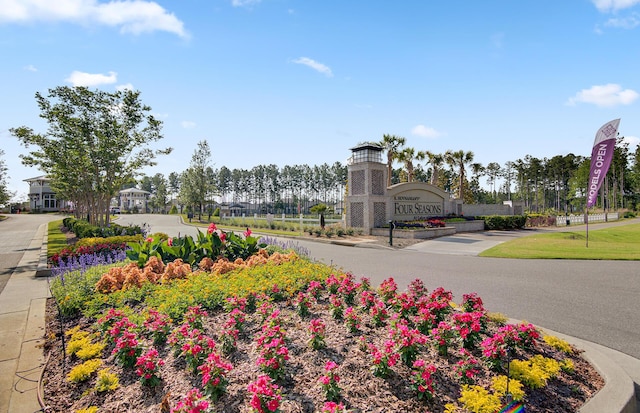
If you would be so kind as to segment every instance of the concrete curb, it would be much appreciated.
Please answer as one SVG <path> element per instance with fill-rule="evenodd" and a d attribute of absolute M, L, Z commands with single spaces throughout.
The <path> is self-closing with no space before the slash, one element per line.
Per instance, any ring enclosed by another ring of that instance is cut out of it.
<path fill-rule="evenodd" d="M 35 275 L 37 277 L 47 277 L 51 276 L 52 272 L 50 268 L 48 267 L 47 262 L 48 240 L 48 231 L 44 231 L 43 241 L 40 249 L 40 253 L 39 260 Z"/>
<path fill-rule="evenodd" d="M 563 339 L 583 351 L 583 357 L 595 368 L 605 381 L 605 386 L 593 397 L 579 409 L 579 413 L 639 413 L 640 409 L 636 402 L 636 395 L 634 382 L 624 369 L 612 359 L 612 356 L 626 356 L 632 365 L 635 361 L 637 371 L 640 375 L 640 361 L 631 357 L 600 345 L 556 332 L 541 327 L 540 329 L 548 334 Z"/>

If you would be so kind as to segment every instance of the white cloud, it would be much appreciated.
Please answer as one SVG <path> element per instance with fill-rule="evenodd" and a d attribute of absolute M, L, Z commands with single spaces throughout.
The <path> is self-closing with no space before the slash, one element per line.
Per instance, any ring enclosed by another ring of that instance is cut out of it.
<path fill-rule="evenodd" d="M 70 83 L 74 86 L 84 86 L 88 87 L 93 86 L 97 86 L 103 84 L 112 84 L 117 82 L 117 73 L 111 71 L 108 75 L 100 74 L 94 74 L 77 71 L 73 71 L 69 77 L 64 80 Z"/>
<path fill-rule="evenodd" d="M 632 29 L 640 25 L 640 15 L 637 13 L 632 13 L 631 15 L 626 17 L 620 18 L 612 18 L 604 22 L 605 26 L 624 29 Z"/>
<path fill-rule="evenodd" d="M 640 95 L 635 91 L 631 89 L 627 89 L 623 90 L 619 84 L 594 85 L 589 89 L 583 89 L 567 101 L 567 105 L 573 106 L 577 103 L 589 103 L 601 107 L 608 107 L 620 105 L 628 105 L 634 102 Z"/>
<path fill-rule="evenodd" d="M 96 0 L 57 0 L 53 1 L 37 0 L 0 0 L 0 22 L 66 21 L 86 25 L 95 23 L 113 27 L 119 27 L 121 32 L 137 34 L 156 31 L 165 31 L 176 34 L 181 37 L 188 37 L 183 24 L 174 14 L 168 12 L 156 2 L 144 0 L 113 0 L 101 3 Z"/>
<path fill-rule="evenodd" d="M 250 7 L 261 2 L 261 0 L 232 0 L 232 6 L 237 7 Z"/>
<path fill-rule="evenodd" d="M 623 141 L 629 144 L 629 147 L 631 151 L 634 151 L 634 148 L 639 145 L 640 145 L 640 138 L 633 136 L 624 136 L 624 137 Z"/>
<path fill-rule="evenodd" d="M 436 138 L 442 136 L 442 134 L 433 128 L 420 124 L 412 128 L 411 130 L 411 134 L 427 138 Z"/>
<path fill-rule="evenodd" d="M 636 5 L 636 4 L 640 4 L 640 0 L 592 0 L 593 3 L 599 11 L 604 12 L 614 11 L 632 7 Z"/>
<path fill-rule="evenodd" d="M 312 59 L 305 57 L 301 57 L 292 61 L 293 63 L 305 65 L 321 73 L 326 75 L 328 78 L 333 76 L 332 70 L 327 66 L 321 63 L 317 62 Z"/>
<path fill-rule="evenodd" d="M 30 64 L 30 65 L 25 66 L 24 69 L 25 70 L 32 72 L 36 72 L 39 70 L 36 67 Z"/>
<path fill-rule="evenodd" d="M 116 86 L 116 90 L 118 91 L 122 91 L 129 90 L 134 91 L 135 89 L 131 83 L 128 83 L 124 84 Z"/>
<path fill-rule="evenodd" d="M 181 124 L 182 127 L 186 129 L 191 129 L 196 127 L 196 123 L 192 121 L 182 121 Z"/>

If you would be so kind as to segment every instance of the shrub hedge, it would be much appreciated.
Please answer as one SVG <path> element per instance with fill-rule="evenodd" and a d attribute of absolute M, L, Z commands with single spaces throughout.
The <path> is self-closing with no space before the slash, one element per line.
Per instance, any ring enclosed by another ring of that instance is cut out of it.
<path fill-rule="evenodd" d="M 75 234 L 78 238 L 103 237 L 107 237 L 129 235 L 144 234 L 144 230 L 139 226 L 127 226 L 127 227 L 112 223 L 107 227 L 99 227 L 91 224 L 85 220 L 81 220 L 71 217 L 63 218 L 63 225 Z"/>

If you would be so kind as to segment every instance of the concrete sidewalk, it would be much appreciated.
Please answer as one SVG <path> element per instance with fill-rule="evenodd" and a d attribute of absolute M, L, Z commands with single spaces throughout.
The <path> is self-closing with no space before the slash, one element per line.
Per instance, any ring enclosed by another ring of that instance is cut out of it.
<path fill-rule="evenodd" d="M 0 413 L 30 413 L 42 411 L 38 398 L 38 383 L 45 360 L 42 347 L 44 343 L 45 325 L 45 309 L 46 299 L 50 296 L 47 277 L 36 277 L 39 265 L 46 261 L 46 224 L 42 224 L 24 254 L 17 268 L 12 274 L 0 296 Z M 580 409 L 580 413 L 640 413 L 640 405 L 636 401 L 634 382 L 640 383 L 640 361 L 618 352 L 596 344 L 550 332 L 567 340 L 584 351 L 584 355 L 595 367 L 605 379 L 606 387 Z"/>
<path fill-rule="evenodd" d="M 46 277 L 36 277 L 37 271 L 46 234 L 47 224 L 42 224 L 25 252 L 16 269 L 11 276 L 0 296 L 0 413 L 30 413 L 42 410 L 38 401 L 38 382 L 44 362 L 43 348 L 45 329 L 45 310 L 46 300 L 49 296 L 48 281 Z"/>

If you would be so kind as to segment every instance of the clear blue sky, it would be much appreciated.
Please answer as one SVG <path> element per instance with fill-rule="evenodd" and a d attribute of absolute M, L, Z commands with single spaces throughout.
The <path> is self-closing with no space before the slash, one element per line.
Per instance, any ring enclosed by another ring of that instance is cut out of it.
<path fill-rule="evenodd" d="M 385 133 L 407 137 L 407 146 L 440 153 L 449 149 L 473 151 L 479 163 L 514 161 L 528 154 L 540 158 L 571 153 L 589 156 L 597 128 L 611 119 L 622 118 L 619 132 L 636 145 L 640 136 L 640 0 L 460 0 L 398 1 L 207 0 L 157 1 L 68 0 L 60 1 L 0 0 L 0 143 L 9 172 L 9 188 L 25 195 L 28 189 L 22 180 L 42 174 L 39 170 L 22 166 L 17 156 L 25 151 L 7 129 L 24 125 L 46 132 L 33 95 L 61 85 L 83 85 L 110 91 L 126 86 L 142 91 L 141 98 L 164 123 L 161 147 L 174 146 L 174 154 L 159 159 L 159 165 L 147 174 L 180 172 L 186 169 L 199 140 L 207 139 L 212 149 L 214 167 L 247 168 L 260 164 L 288 165 L 345 162 L 353 146 L 362 141 L 379 141 Z"/>

